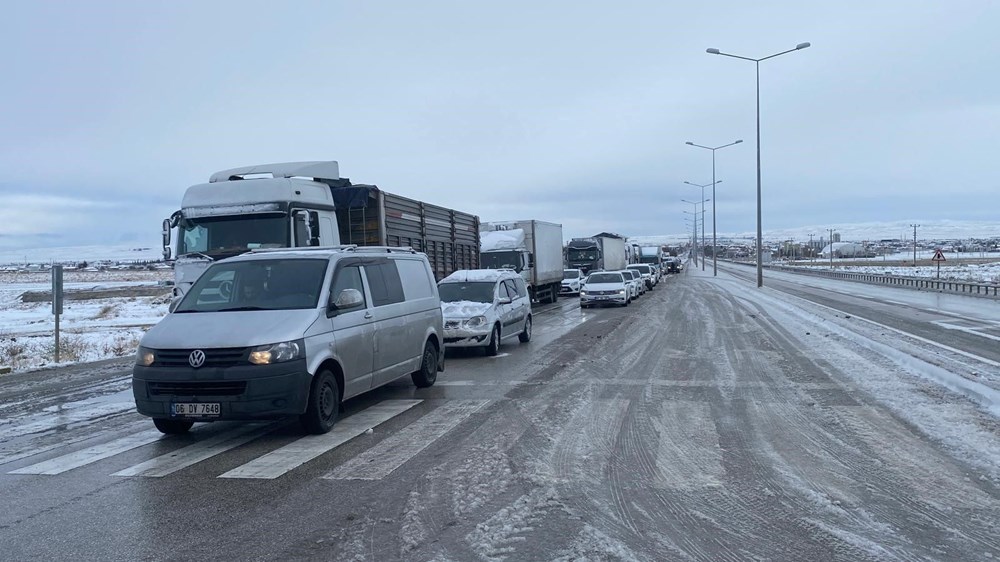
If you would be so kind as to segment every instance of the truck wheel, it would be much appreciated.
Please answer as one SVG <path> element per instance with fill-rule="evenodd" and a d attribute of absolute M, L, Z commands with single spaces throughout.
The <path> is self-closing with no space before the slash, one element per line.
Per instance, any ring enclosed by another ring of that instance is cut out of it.
<path fill-rule="evenodd" d="M 313 377 L 306 412 L 300 416 L 300 423 L 307 432 L 313 434 L 325 434 L 332 428 L 338 417 L 340 408 L 340 391 L 339 384 L 333 374 L 328 369 L 319 372 Z"/>
<path fill-rule="evenodd" d="M 429 341 L 425 343 L 421 366 L 419 370 L 411 374 L 411 379 L 417 388 L 426 388 L 432 386 L 436 381 L 438 369 L 438 353 L 433 344 Z"/>
<path fill-rule="evenodd" d="M 496 356 L 498 353 L 500 342 L 500 331 L 498 326 L 494 326 L 490 338 L 489 342 L 487 346 L 484 351 L 486 356 Z"/>
<path fill-rule="evenodd" d="M 523 343 L 527 343 L 531 340 L 532 326 L 532 320 L 529 314 L 526 319 L 523 331 L 519 335 L 519 341 Z"/>
<path fill-rule="evenodd" d="M 188 432 L 193 425 L 194 421 L 153 418 L 153 422 L 156 428 L 162 433 L 170 435 L 182 434 Z"/>

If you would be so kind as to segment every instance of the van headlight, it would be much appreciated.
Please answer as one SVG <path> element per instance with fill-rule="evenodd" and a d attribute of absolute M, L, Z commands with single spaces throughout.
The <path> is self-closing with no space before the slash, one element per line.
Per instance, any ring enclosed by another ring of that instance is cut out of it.
<path fill-rule="evenodd" d="M 624 294 L 627 292 L 623 289 L 622 289 L 617 292 L 620 294 Z"/>
<path fill-rule="evenodd" d="M 463 321 L 463 326 L 470 328 L 476 328 L 484 326 L 487 324 L 487 320 L 485 316 L 476 316 Z"/>
<path fill-rule="evenodd" d="M 265 365 L 289 361 L 301 358 L 304 352 L 304 340 L 296 340 L 285 342 L 265 345 L 252 348 L 249 355 L 249 361 L 254 364 L 259 365 Z"/>
<path fill-rule="evenodd" d="M 136 365 L 147 367 L 152 365 L 155 360 L 155 355 L 154 351 L 140 346 L 137 351 L 136 358 Z"/>

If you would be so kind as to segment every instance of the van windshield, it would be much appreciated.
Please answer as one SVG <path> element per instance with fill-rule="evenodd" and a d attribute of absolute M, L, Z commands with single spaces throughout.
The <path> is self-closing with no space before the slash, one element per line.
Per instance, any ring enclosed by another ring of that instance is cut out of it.
<path fill-rule="evenodd" d="M 495 282 L 450 282 L 440 284 L 438 288 L 441 302 L 457 302 L 464 301 L 486 303 L 493 303 L 495 291 Z"/>
<path fill-rule="evenodd" d="M 212 265 L 192 286 L 174 312 L 181 313 L 305 309 L 316 308 L 324 279 L 328 261 L 320 259 L 268 259 L 255 261 L 221 262 Z"/>

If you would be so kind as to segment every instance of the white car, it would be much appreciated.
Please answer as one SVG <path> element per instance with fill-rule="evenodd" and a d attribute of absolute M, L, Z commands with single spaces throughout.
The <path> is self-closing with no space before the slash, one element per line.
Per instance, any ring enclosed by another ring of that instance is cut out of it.
<path fill-rule="evenodd" d="M 657 280 L 654 275 L 652 267 L 647 264 L 633 264 L 627 266 L 627 269 L 634 270 L 641 274 L 642 278 L 646 285 L 646 288 L 650 290 L 657 284 Z"/>
<path fill-rule="evenodd" d="M 578 269 L 565 269 L 563 273 L 563 277 L 560 294 L 578 294 L 584 283 L 585 277 L 582 271 Z"/>
<path fill-rule="evenodd" d="M 632 291 L 631 296 L 633 300 L 645 293 L 645 286 L 639 274 L 635 271 L 627 269 L 620 271 L 626 279 Z"/>
<path fill-rule="evenodd" d="M 487 356 L 496 356 L 502 341 L 516 337 L 525 344 L 531 340 L 532 322 L 530 300 L 525 282 L 521 276 L 511 270 L 459 270 L 442 280 L 438 285 L 444 322 L 444 347 L 483 347 Z"/>
<path fill-rule="evenodd" d="M 581 308 L 588 308 L 596 305 L 615 304 L 626 307 L 631 301 L 629 288 L 623 274 L 619 272 L 596 272 L 589 275 L 585 284 L 580 293 L 580 302 Z"/>

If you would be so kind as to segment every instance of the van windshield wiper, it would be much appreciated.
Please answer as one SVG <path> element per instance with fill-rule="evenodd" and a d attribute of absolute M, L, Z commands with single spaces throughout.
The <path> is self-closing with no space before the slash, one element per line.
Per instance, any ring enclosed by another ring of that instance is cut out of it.
<path fill-rule="evenodd" d="M 245 306 L 241 307 L 224 308 L 215 310 L 214 312 L 241 311 L 250 311 L 271 310 L 275 310 L 271 308 L 252 306 Z"/>

